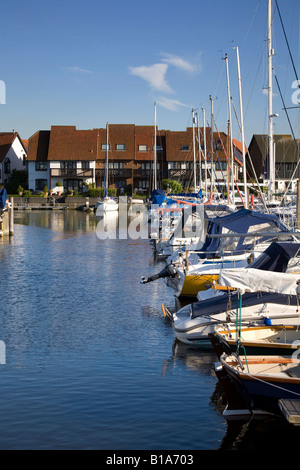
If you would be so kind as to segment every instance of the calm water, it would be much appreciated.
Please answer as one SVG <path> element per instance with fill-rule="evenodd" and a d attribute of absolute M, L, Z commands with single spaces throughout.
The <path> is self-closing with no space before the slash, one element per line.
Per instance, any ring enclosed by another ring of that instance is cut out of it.
<path fill-rule="evenodd" d="M 74 211 L 62 212 L 26 212 L 16 211 L 15 216 L 15 235 L 10 239 L 0 239 L 1 322 L 0 327 L 0 338 L 6 344 L 6 364 L 0 365 L 1 383 L 0 418 L 1 426 L 0 449 L 97 449 L 192 450 L 249 447 L 254 441 L 251 426 L 229 428 L 217 406 L 218 388 L 212 365 L 216 359 L 212 352 L 193 351 L 177 344 L 170 324 L 162 315 L 161 304 L 174 305 L 173 291 L 161 280 L 145 285 L 140 285 L 140 277 L 150 275 L 161 270 L 165 263 L 154 261 L 151 245 L 148 240 L 99 239 L 96 235 L 97 220 L 94 215 Z"/>

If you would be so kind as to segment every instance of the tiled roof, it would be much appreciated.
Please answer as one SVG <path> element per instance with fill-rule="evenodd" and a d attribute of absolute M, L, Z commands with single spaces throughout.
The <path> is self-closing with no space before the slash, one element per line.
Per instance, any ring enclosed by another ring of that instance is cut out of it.
<path fill-rule="evenodd" d="M 242 153 L 242 143 L 235 139 L 232 139 L 232 141 L 235 147 Z M 245 155 L 247 152 L 247 148 L 245 145 Z"/>
<path fill-rule="evenodd" d="M 73 126 L 52 126 L 50 136 L 48 158 L 49 161 L 80 160 L 95 160 L 97 155 L 97 137 L 98 131 L 97 129 L 89 130 L 78 130 Z"/>
<path fill-rule="evenodd" d="M 0 162 L 2 162 L 6 156 L 13 142 L 18 134 L 17 132 L 0 132 Z"/>
<path fill-rule="evenodd" d="M 37 131 L 29 140 L 29 144 L 28 148 L 27 161 L 34 161 L 38 159 L 40 161 L 47 161 L 49 143 L 50 135 L 50 131 Z"/>

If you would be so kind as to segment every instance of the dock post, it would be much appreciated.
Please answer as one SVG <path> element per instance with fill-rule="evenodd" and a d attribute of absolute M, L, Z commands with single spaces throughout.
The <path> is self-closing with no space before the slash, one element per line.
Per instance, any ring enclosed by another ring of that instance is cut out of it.
<path fill-rule="evenodd" d="M 11 195 L 10 199 L 10 203 L 8 208 L 9 226 L 9 236 L 15 235 L 14 234 L 14 199 Z"/>

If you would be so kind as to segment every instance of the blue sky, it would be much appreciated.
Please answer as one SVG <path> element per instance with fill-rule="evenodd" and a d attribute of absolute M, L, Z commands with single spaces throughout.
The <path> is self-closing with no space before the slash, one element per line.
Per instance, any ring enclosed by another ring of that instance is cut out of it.
<path fill-rule="evenodd" d="M 157 124 L 159 129 L 184 130 L 192 125 L 192 107 L 197 110 L 202 126 L 202 108 L 206 110 L 206 118 L 210 122 L 211 104 L 209 97 L 213 98 L 214 117 L 219 130 L 227 132 L 228 110 L 226 76 L 224 56 L 228 55 L 230 86 L 234 107 L 232 111 L 234 137 L 241 140 L 234 109 L 240 116 L 236 52 L 238 46 L 240 61 L 246 145 L 250 143 L 253 133 L 267 133 L 267 68 L 266 64 L 267 0 L 217 0 L 210 2 L 199 0 L 153 0 L 149 2 L 133 0 L 107 2 L 92 0 L 38 0 L 16 0 L 12 2 L 2 2 L 0 40 L 0 78 L 6 85 L 6 104 L 0 104 L 0 131 L 17 130 L 25 140 L 40 129 L 50 129 L 51 125 L 75 125 L 79 130 L 106 126 L 106 122 L 118 124 L 154 125 L 154 102 L 157 102 Z M 273 32 L 273 45 L 275 49 L 273 64 L 287 106 L 293 106 L 292 97 L 298 92 L 291 87 L 295 78 L 277 12 L 275 12 Z M 300 0 L 277 0 L 299 76 L 299 30 Z M 280 115 L 275 121 L 275 133 L 291 133 L 275 82 L 273 112 Z M 295 136 L 299 138 L 299 110 L 289 110 Z"/>

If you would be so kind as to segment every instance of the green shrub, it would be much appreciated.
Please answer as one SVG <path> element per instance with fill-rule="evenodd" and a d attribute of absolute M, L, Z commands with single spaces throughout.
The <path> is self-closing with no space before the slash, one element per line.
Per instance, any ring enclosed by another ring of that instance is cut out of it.
<path fill-rule="evenodd" d="M 163 179 L 162 182 L 164 191 L 165 190 L 166 190 L 168 186 L 171 193 L 178 193 L 182 192 L 182 185 L 176 181 L 169 179 Z"/>

